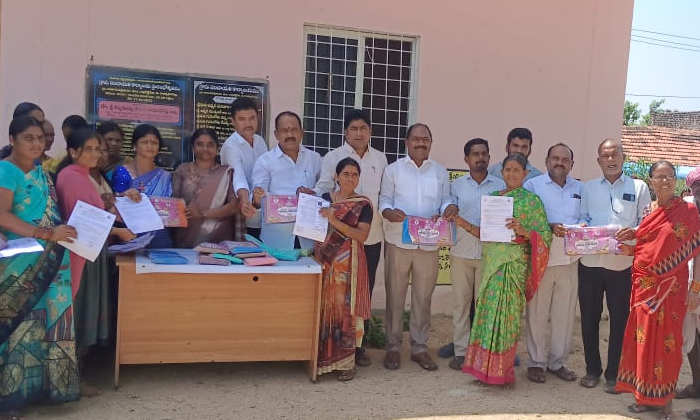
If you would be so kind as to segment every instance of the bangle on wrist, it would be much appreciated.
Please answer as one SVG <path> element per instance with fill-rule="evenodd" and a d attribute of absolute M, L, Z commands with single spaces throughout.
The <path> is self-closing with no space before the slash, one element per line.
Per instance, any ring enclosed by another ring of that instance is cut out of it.
<path fill-rule="evenodd" d="M 691 284 L 690 289 L 690 291 L 697 293 L 700 293 L 700 282 L 693 281 Z"/>

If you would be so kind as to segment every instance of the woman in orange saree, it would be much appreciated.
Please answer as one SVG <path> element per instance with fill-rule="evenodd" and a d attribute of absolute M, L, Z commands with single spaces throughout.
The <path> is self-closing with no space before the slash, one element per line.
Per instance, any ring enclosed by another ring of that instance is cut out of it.
<path fill-rule="evenodd" d="M 700 219 L 697 208 L 674 194 L 676 179 L 674 166 L 665 160 L 653 164 L 649 174 L 656 201 L 651 204 L 636 233 L 636 246 L 620 244 L 620 250 L 627 255 L 634 255 L 632 273 L 633 281 L 630 313 L 626 327 L 616 387 L 617 391 L 634 393 L 636 403 L 628 407 L 630 412 L 637 413 L 661 410 L 661 419 L 670 419 L 672 415 L 671 405 L 682 362 L 682 324 L 687 310 L 697 307 L 699 300 L 700 282 L 694 284 L 688 293 L 687 282 L 689 273 L 688 262 L 700 253 Z M 700 264 L 695 263 L 696 273 Z"/>
<path fill-rule="evenodd" d="M 370 313 L 369 278 L 363 244 L 369 233 L 373 214 L 371 202 L 367 197 L 357 195 L 354 191 L 359 182 L 360 165 L 350 157 L 340 160 L 336 168 L 336 174 L 339 190 L 321 196 L 331 201 L 331 207 L 322 209 L 319 213 L 328 218 L 330 228 L 324 243 L 317 243 L 313 254 L 323 267 L 318 367 L 319 374 L 338 371 L 338 380 L 345 381 L 353 379 L 355 375 L 355 360 L 356 348 L 361 346 L 364 329 L 363 321 L 368 318 Z"/>

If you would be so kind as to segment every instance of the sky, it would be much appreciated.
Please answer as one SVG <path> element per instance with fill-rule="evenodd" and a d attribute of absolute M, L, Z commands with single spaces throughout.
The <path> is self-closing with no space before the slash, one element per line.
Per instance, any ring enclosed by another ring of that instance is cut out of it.
<path fill-rule="evenodd" d="M 649 104 L 652 100 L 666 98 L 661 109 L 676 109 L 682 111 L 700 111 L 700 0 L 635 0 L 632 27 L 626 90 L 626 100 L 639 103 L 643 114 L 648 112 Z M 673 98 L 672 96 L 694 97 L 692 98 Z M 637 95 L 654 95 L 660 97 Z M 651 45 L 648 43 L 665 45 Z"/>

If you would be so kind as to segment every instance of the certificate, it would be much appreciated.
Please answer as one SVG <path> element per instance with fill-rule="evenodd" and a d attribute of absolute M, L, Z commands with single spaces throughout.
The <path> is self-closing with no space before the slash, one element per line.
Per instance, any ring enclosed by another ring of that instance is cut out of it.
<path fill-rule="evenodd" d="M 116 216 L 110 213 L 78 200 L 73 210 L 67 224 L 75 228 L 77 232 L 77 238 L 74 238 L 72 243 L 60 241 L 58 243 L 76 254 L 92 262 L 96 259 L 105 243 L 107 238 L 114 223 Z"/>
<path fill-rule="evenodd" d="M 132 233 L 137 234 L 164 229 L 164 225 L 162 220 L 148 197 L 142 193 L 140 202 L 136 203 L 125 197 L 116 197 L 115 205 L 125 224 Z"/>
<path fill-rule="evenodd" d="M 267 194 L 265 197 L 264 212 L 265 223 L 285 223 L 294 222 L 296 218 L 298 198 L 296 195 L 271 195 Z"/>
<path fill-rule="evenodd" d="M 480 240 L 486 242 L 510 242 L 514 240 L 516 236 L 513 230 L 505 227 L 508 219 L 513 217 L 513 197 L 503 196 L 481 196 L 481 215 Z"/>
<path fill-rule="evenodd" d="M 0 258 L 10 257 L 18 254 L 27 253 L 40 252 L 44 250 L 43 246 L 34 238 L 20 238 L 12 240 L 8 240 L 5 247 L 0 251 Z"/>
<path fill-rule="evenodd" d="M 300 193 L 298 199 L 298 203 L 296 211 L 296 219 L 293 231 L 294 234 L 320 242 L 325 240 L 328 230 L 328 219 L 319 214 L 319 209 L 330 206 L 329 202 L 319 197 L 312 195 Z"/>

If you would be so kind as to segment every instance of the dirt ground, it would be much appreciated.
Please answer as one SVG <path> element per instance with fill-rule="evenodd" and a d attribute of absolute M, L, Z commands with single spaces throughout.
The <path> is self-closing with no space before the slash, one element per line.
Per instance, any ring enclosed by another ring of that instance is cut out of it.
<path fill-rule="evenodd" d="M 573 382 L 565 382 L 548 373 L 545 385 L 527 381 L 525 366 L 516 367 L 517 381 L 515 389 L 485 388 L 473 384 L 472 377 L 448 368 L 449 359 L 438 359 L 436 353 L 438 346 L 451 341 L 452 332 L 451 317 L 437 314 L 432 320 L 430 352 L 438 360 L 439 368 L 436 372 L 425 372 L 408 358 L 408 337 L 404 339 L 401 369 L 389 372 L 381 366 L 384 350 L 370 349 L 373 366 L 358 369 L 357 378 L 347 383 L 338 382 L 333 375 L 323 375 L 317 383 L 311 383 L 299 362 L 204 364 L 131 366 L 122 367 L 121 387 L 115 391 L 111 385 L 113 369 L 109 358 L 91 362 L 86 374 L 92 383 L 102 388 L 103 394 L 99 397 L 57 406 L 40 405 L 30 407 L 27 413 L 32 420 L 55 419 L 185 420 L 194 419 L 399 419 L 444 420 L 471 419 L 486 420 L 503 419 L 507 420 L 536 419 L 546 420 L 575 419 L 655 419 L 653 414 L 632 415 L 625 408 L 634 401 L 630 395 L 611 395 L 604 393 L 602 383 L 597 389 L 586 389 Z M 579 375 L 584 374 L 583 353 L 579 328 L 577 328 L 569 366 Z M 700 407 L 700 400 L 677 400 L 674 406 L 677 418 L 686 418 L 683 412 Z M 687 360 L 681 374 L 680 384 L 688 383 L 690 376 Z M 528 360 L 523 338 L 518 349 L 521 360 Z M 608 323 L 601 323 L 602 335 L 607 336 Z M 605 354 L 607 343 L 601 339 L 601 351 Z"/>

